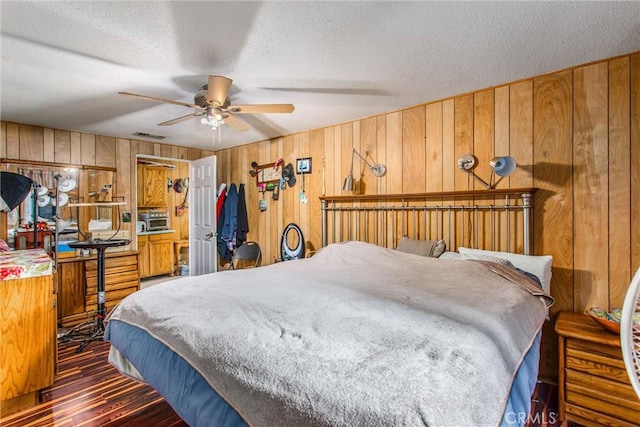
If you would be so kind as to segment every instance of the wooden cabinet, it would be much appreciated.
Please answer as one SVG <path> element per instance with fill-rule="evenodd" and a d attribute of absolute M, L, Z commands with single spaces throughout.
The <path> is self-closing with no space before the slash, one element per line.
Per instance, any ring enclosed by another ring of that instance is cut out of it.
<path fill-rule="evenodd" d="M 167 168 L 160 166 L 150 166 L 138 165 L 137 186 L 138 196 L 138 206 L 143 207 L 166 207 L 168 202 L 167 181 Z"/>
<path fill-rule="evenodd" d="M 572 421 L 585 426 L 640 426 L 640 401 L 631 387 L 622 357 L 619 336 L 603 329 L 584 314 L 569 312 L 561 312 L 554 327 L 559 336 L 559 400 L 560 420 L 565 421 Z"/>
<path fill-rule="evenodd" d="M 139 236 L 138 239 L 139 263 L 139 270 L 141 278 L 151 276 L 150 263 L 150 244 L 148 236 Z"/>
<path fill-rule="evenodd" d="M 86 321 L 92 320 L 97 307 L 97 261 L 96 256 L 59 259 L 58 272 L 58 323 L 64 327 L 70 327 Z M 105 304 L 108 311 L 125 297 L 139 289 L 139 279 L 138 252 L 134 251 L 105 253 Z"/>
<path fill-rule="evenodd" d="M 58 286 L 58 299 L 57 312 L 58 318 L 65 327 L 68 320 L 76 317 L 82 320 L 86 319 L 85 312 L 85 292 L 84 269 L 84 262 L 59 262 L 58 267 L 58 276 L 57 280 Z"/>
<path fill-rule="evenodd" d="M 138 258 L 138 254 L 131 254 L 120 256 L 108 256 L 111 254 L 105 254 L 105 301 L 106 309 L 109 310 L 127 296 L 135 291 L 139 290 L 139 279 Z M 86 294 L 85 307 L 86 311 L 93 312 L 97 310 L 97 259 L 85 262 L 86 288 Z"/>
<path fill-rule="evenodd" d="M 0 280 L 0 339 L 2 346 L 0 353 L 0 405 L 3 416 L 39 403 L 39 390 L 52 385 L 55 371 L 57 348 L 55 299 L 52 270 L 45 275 L 7 280 Z"/>
<path fill-rule="evenodd" d="M 138 246 L 141 256 L 141 262 L 140 277 L 147 277 L 165 274 L 171 274 L 174 270 L 174 261 L 173 238 L 174 232 L 168 233 L 142 235 L 138 235 Z"/>

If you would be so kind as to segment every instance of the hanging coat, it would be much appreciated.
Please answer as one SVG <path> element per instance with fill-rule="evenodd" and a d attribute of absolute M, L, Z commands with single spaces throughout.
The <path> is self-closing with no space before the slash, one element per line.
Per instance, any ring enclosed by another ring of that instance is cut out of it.
<path fill-rule="evenodd" d="M 236 247 L 241 246 L 246 240 L 247 233 L 249 232 L 249 228 L 247 208 L 245 196 L 245 185 L 240 183 L 238 197 L 237 218 L 236 243 Z"/>
<path fill-rule="evenodd" d="M 217 221 L 220 218 L 221 212 L 223 208 L 225 199 L 226 199 L 226 189 L 222 189 L 218 196 L 216 204 L 216 217 Z M 221 224 L 220 224 L 218 229 L 221 229 Z"/>
<path fill-rule="evenodd" d="M 223 240 L 221 231 L 217 235 L 217 242 L 218 254 L 220 258 L 228 262 L 232 262 L 232 254 L 229 249 L 226 241 Z M 221 209 L 220 213 L 217 220 L 217 229 L 222 230 L 224 225 L 225 219 L 225 213 L 224 209 Z"/>
<path fill-rule="evenodd" d="M 235 237 L 237 226 L 238 191 L 236 186 L 233 182 L 229 187 L 223 208 L 224 212 L 224 222 L 221 231 L 221 237 L 226 243 L 229 249 L 232 250 L 235 248 Z"/>

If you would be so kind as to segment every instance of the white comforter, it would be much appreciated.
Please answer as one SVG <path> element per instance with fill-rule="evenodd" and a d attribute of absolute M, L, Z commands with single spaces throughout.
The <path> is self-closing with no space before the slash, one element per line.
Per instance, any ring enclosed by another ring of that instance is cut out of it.
<path fill-rule="evenodd" d="M 438 260 L 402 253 L 359 242 L 328 245 L 312 258 L 253 269 L 223 272 L 160 284 L 129 296 L 110 315 L 110 319 L 118 319 L 145 330 L 181 355 L 206 378 L 212 387 L 231 404 L 250 425 L 263 426 L 362 425 L 499 426 L 515 372 L 546 316 L 545 302 L 480 262 Z"/>

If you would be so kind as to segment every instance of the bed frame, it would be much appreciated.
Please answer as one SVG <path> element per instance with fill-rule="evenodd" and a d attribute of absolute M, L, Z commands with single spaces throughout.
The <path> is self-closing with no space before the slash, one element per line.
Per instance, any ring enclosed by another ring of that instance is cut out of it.
<path fill-rule="evenodd" d="M 454 251 L 460 246 L 532 255 L 532 215 L 534 187 L 533 188 L 504 189 L 404 194 L 358 195 L 342 196 L 320 196 L 322 216 L 322 246 L 332 243 L 354 240 L 364 241 L 388 248 L 395 248 L 401 237 L 405 236 L 416 239 L 429 240 L 445 239 L 448 250 Z"/>

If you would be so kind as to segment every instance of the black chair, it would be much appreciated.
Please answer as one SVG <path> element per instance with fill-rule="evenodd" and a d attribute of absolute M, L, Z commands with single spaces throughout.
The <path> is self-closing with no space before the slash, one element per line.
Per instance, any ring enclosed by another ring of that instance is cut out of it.
<path fill-rule="evenodd" d="M 232 259 L 231 265 L 231 269 L 238 269 L 238 265 L 242 267 L 248 263 L 243 263 L 239 261 L 247 260 L 252 261 L 254 263 L 253 267 L 258 267 L 260 261 L 261 255 L 261 251 L 259 245 L 255 242 L 246 242 L 236 249 Z"/>

